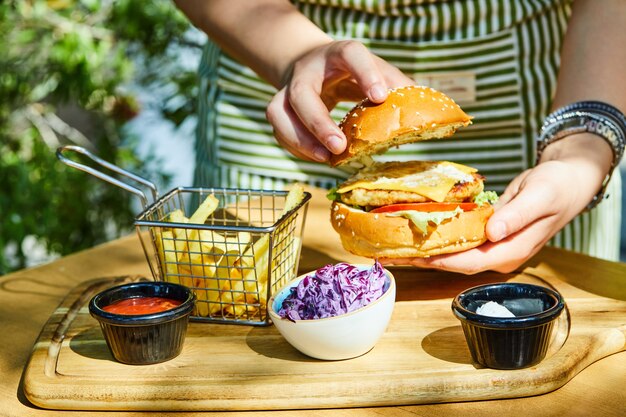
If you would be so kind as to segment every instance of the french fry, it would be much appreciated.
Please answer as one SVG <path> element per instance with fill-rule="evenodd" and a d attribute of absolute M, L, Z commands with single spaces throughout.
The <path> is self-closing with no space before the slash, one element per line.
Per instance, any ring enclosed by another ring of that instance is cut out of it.
<path fill-rule="evenodd" d="M 251 288 L 253 285 L 256 292 L 256 285 L 252 282 L 257 281 L 259 286 L 267 284 L 268 273 L 267 266 L 268 266 L 269 248 L 269 235 L 264 235 L 247 250 L 242 257 L 242 260 L 249 262 L 253 259 L 255 264 L 250 263 L 245 266 L 249 268 L 244 275 L 244 281 L 246 284 L 246 288 Z"/>
<path fill-rule="evenodd" d="M 223 258 L 225 252 L 222 248 L 215 246 L 209 242 L 201 241 L 189 241 L 187 251 L 181 259 L 181 262 L 189 261 L 193 275 L 194 290 L 196 294 L 198 315 L 207 316 L 211 313 L 209 307 L 213 305 L 219 300 L 219 280 L 216 279 L 218 266 Z M 222 237 L 217 233 L 213 233 L 217 236 Z"/>
<path fill-rule="evenodd" d="M 285 205 L 280 216 L 284 216 L 288 212 L 292 210 L 300 204 L 304 197 L 304 190 L 301 184 L 294 184 L 288 194 L 285 201 Z"/>
<path fill-rule="evenodd" d="M 229 307 L 238 300 L 232 295 L 239 292 L 243 293 L 243 286 L 236 285 L 241 279 L 241 273 L 234 267 L 243 249 L 247 246 L 251 239 L 250 233 L 246 232 L 241 232 L 234 236 L 226 237 L 214 231 L 207 231 L 201 230 L 199 234 L 204 248 L 212 247 L 210 251 L 222 255 L 219 257 L 214 257 L 211 259 L 202 259 L 205 265 L 210 264 L 209 275 L 216 277 L 218 279 L 209 281 L 211 288 L 219 289 L 219 297 L 215 296 L 213 291 L 209 295 L 209 302 L 211 302 L 210 314 L 214 314 L 220 311 L 220 306 L 225 304 Z"/>
<path fill-rule="evenodd" d="M 258 310 L 257 305 L 264 306 L 267 302 L 268 269 L 284 268 L 295 262 L 296 254 L 283 253 L 285 246 L 298 247 L 281 235 L 287 230 L 279 231 L 276 237 L 278 244 L 273 253 L 274 260 L 269 260 L 269 235 L 265 234 L 254 242 L 249 232 L 227 233 L 219 233 L 213 230 L 200 230 L 189 227 L 166 229 L 155 232 L 155 243 L 166 281 L 181 283 L 193 289 L 197 300 L 195 314 L 204 317 L 222 314 L 237 317 L 250 316 Z M 211 193 L 188 219 L 179 208 L 167 214 L 167 221 L 182 224 L 204 224 L 209 216 L 218 208 L 219 200 Z M 281 217 L 299 205 L 305 195 L 301 185 L 295 185 L 287 195 Z"/>
<path fill-rule="evenodd" d="M 249 299 L 242 300 L 248 303 L 258 302 L 261 306 L 267 303 L 268 264 L 269 266 L 269 235 L 264 235 L 247 249 L 242 256 L 238 266 L 243 271 L 243 282 L 246 294 L 258 294 L 258 300 Z M 286 198 L 285 205 L 280 216 L 283 216 L 290 211 L 299 205 L 304 197 L 304 191 L 301 185 L 297 184 L 292 187 Z M 275 248 L 276 254 L 283 250 L 284 243 Z"/>
<path fill-rule="evenodd" d="M 186 217 L 181 209 L 175 209 L 167 214 L 167 220 L 174 223 L 188 223 L 189 219 Z"/>
<path fill-rule="evenodd" d="M 181 250 L 176 252 L 178 254 L 177 258 L 178 272 L 181 276 L 180 283 L 193 289 L 197 299 L 196 308 L 196 313 L 201 316 L 208 316 L 209 312 L 207 301 L 211 301 L 210 292 L 205 289 L 213 287 L 211 280 L 203 283 L 204 279 L 199 277 L 209 277 L 214 274 L 215 264 L 212 259 L 204 259 L 204 251 L 198 239 L 198 229 L 188 229 L 174 228 L 173 231 L 175 244 L 177 248 L 180 241 L 182 244 Z M 217 209 L 219 201 L 213 194 L 209 194 L 190 218 L 186 218 L 182 210 L 178 209 L 171 212 L 168 216 L 170 221 L 178 223 L 203 224 L 210 215 Z M 205 271 L 205 267 L 210 269 Z"/>
<path fill-rule="evenodd" d="M 266 235 L 258 241 L 254 248 L 254 253 L 256 276 L 259 284 L 263 284 L 263 288 L 259 292 L 260 299 L 259 300 L 263 305 L 266 301 L 268 274 L 267 270 L 269 251 L 269 236 Z M 298 206 L 304 198 L 304 188 L 299 184 L 295 184 L 291 189 L 288 194 L 285 201 L 285 205 L 281 213 L 281 217 Z M 283 253 L 288 236 L 282 236 L 281 232 L 276 238 L 279 242 L 274 249 L 274 261 L 277 261 L 277 254 Z M 276 266 L 274 262 L 271 269 L 274 270 Z"/>
<path fill-rule="evenodd" d="M 162 239 L 162 232 L 158 229 L 157 229 L 153 231 L 153 237 L 159 261 L 159 265 L 160 265 L 164 275 L 165 275 L 165 261 L 163 244 Z"/>
<path fill-rule="evenodd" d="M 188 223 L 189 220 L 180 209 L 176 209 L 168 214 L 167 218 L 169 222 L 176 223 Z M 185 239 L 186 230 L 179 228 L 172 229 L 174 237 L 178 239 Z"/>
<path fill-rule="evenodd" d="M 209 194 L 205 199 L 198 208 L 192 215 L 189 219 L 189 223 L 194 224 L 204 224 L 206 220 L 217 208 L 219 204 L 219 200 L 212 194 Z"/>
<path fill-rule="evenodd" d="M 184 240 L 175 239 L 172 231 L 165 230 L 156 234 L 156 244 L 166 281 L 187 285 L 191 282 L 184 279 L 185 271 L 181 271 L 177 255 L 185 252 L 186 248 L 186 244 Z"/>
<path fill-rule="evenodd" d="M 236 248 L 242 253 L 244 248 L 251 242 L 251 234 L 247 232 L 240 232 L 235 236 L 224 236 L 214 231 L 200 230 L 199 232 L 200 240 L 203 244 L 212 245 L 223 252 L 227 252 Z"/>

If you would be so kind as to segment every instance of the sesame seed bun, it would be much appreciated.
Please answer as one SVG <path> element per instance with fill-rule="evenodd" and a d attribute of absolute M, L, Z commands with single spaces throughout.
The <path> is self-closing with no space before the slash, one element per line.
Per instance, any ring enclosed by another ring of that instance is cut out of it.
<path fill-rule="evenodd" d="M 363 156 L 382 153 L 390 147 L 412 142 L 449 137 L 459 128 L 471 124 L 471 118 L 448 96 L 432 88 L 420 86 L 411 86 L 390 90 L 388 98 L 382 104 L 375 104 L 366 99 L 349 111 L 339 125 L 346 136 L 348 148 L 341 154 L 331 156 L 330 165 L 335 166 L 342 165 L 357 160 Z"/>
<path fill-rule="evenodd" d="M 476 209 L 460 213 L 458 216 L 445 220 L 439 225 L 429 225 L 427 233 L 423 233 L 415 227 L 409 219 L 401 217 L 394 217 L 388 216 L 383 213 L 374 213 L 352 208 L 340 202 L 333 202 L 331 209 L 331 223 L 334 229 L 340 236 L 343 247 L 350 252 L 356 255 L 372 258 L 386 258 L 427 257 L 444 254 L 464 251 L 479 246 L 487 240 L 485 233 L 485 224 L 494 211 L 492 205 L 486 204 Z"/>

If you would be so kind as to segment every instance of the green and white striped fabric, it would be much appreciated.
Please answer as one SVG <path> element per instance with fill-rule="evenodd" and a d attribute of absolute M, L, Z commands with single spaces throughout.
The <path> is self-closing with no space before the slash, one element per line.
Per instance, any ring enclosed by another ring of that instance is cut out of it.
<path fill-rule="evenodd" d="M 512 178 L 535 163 L 534 140 L 544 117 L 548 114 L 556 84 L 560 46 L 570 12 L 570 0 L 451 0 L 445 1 L 389 0 L 303 0 L 294 2 L 301 12 L 335 39 L 354 39 L 363 43 L 378 55 L 422 83 L 441 89 L 457 101 L 474 119 L 472 125 L 457 132 L 453 139 L 406 145 L 380 156 L 378 160 L 400 160 L 421 159 L 454 161 L 475 167 L 486 177 L 486 188 L 501 193 Z M 348 174 L 321 164 L 299 160 L 277 145 L 265 116 L 265 108 L 277 90 L 262 80 L 251 70 L 232 59 L 211 42 L 206 46 L 200 65 L 200 110 L 197 136 L 196 185 L 264 189 L 282 188 L 288 183 L 297 181 L 330 188 Z M 552 240 L 552 244 L 615 261 L 619 256 L 619 244 L 621 192 L 619 173 L 615 174 L 608 189 L 611 197 L 590 213 L 579 216 Z M 354 103 L 341 103 L 331 114 L 338 122 Z"/>

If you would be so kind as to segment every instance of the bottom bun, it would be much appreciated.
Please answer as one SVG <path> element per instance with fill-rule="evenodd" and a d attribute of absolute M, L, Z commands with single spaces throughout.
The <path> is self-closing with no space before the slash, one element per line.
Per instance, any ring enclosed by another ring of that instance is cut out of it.
<path fill-rule="evenodd" d="M 372 258 L 428 257 L 437 255 L 464 251 L 478 246 L 486 241 L 485 228 L 487 221 L 494 211 L 492 205 L 485 205 L 475 210 L 464 212 L 453 218 L 444 221 L 437 226 L 429 225 L 428 232 L 424 235 L 408 218 L 387 216 L 383 213 L 370 213 L 350 207 L 340 202 L 334 202 L 331 208 L 331 222 L 335 230 L 340 236 L 343 247 L 352 254 Z"/>

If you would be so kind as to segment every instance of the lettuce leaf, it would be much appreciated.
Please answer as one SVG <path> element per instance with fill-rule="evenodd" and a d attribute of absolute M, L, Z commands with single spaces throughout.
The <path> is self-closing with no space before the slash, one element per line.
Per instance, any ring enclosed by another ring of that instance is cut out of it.
<path fill-rule="evenodd" d="M 395 217 L 404 217 L 412 221 L 416 228 L 420 230 L 425 235 L 428 231 L 428 224 L 431 223 L 438 225 L 448 219 L 458 216 L 463 210 L 456 206 L 456 209 L 452 211 L 436 212 L 423 212 L 411 210 L 399 211 L 389 213 L 385 213 L 385 215 Z"/>
<path fill-rule="evenodd" d="M 327 199 L 328 199 L 331 201 L 339 201 L 339 194 L 337 193 L 338 187 L 334 187 L 330 189 L 329 189 L 326 195 Z"/>
<path fill-rule="evenodd" d="M 498 200 L 499 198 L 496 192 L 492 191 L 483 191 L 474 198 L 474 203 L 475 203 L 479 206 L 481 206 L 487 203 L 491 204 L 495 204 Z"/>

